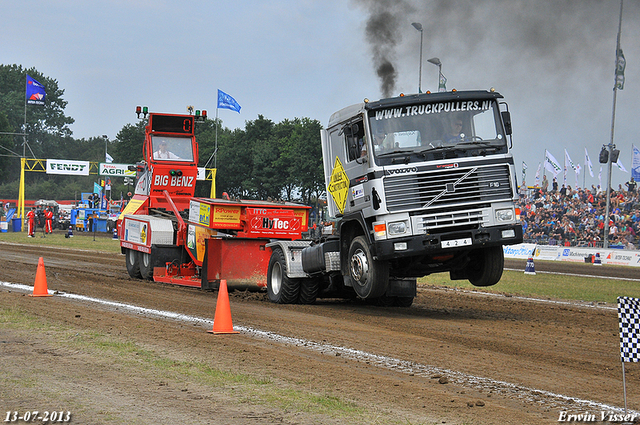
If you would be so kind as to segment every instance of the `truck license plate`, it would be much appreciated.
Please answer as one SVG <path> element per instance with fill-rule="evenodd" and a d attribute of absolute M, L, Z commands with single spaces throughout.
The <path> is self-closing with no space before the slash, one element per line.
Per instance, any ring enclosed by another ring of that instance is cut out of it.
<path fill-rule="evenodd" d="M 471 238 L 465 238 L 461 239 L 441 241 L 442 248 L 448 248 L 466 246 L 472 245 L 472 241 Z"/>

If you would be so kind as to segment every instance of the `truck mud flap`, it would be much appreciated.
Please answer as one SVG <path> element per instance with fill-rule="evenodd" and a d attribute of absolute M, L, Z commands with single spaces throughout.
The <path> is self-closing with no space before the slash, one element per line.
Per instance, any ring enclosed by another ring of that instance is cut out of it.
<path fill-rule="evenodd" d="M 390 279 L 388 288 L 384 296 L 391 297 L 415 297 L 417 293 L 417 279 Z"/>

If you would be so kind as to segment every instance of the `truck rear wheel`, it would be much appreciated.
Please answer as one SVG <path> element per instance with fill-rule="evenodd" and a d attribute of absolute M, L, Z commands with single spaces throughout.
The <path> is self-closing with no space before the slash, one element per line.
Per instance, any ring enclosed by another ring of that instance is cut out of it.
<path fill-rule="evenodd" d="M 389 279 L 389 262 L 374 260 L 367 242 L 364 236 L 358 236 L 351 241 L 348 257 L 348 262 L 349 272 L 348 279 L 357 295 L 361 298 L 366 299 L 381 297 L 387 290 Z"/>
<path fill-rule="evenodd" d="M 315 277 L 313 278 L 301 279 L 300 283 L 299 304 L 314 304 L 317 299 L 322 281 L 322 278 Z"/>
<path fill-rule="evenodd" d="M 468 279 L 474 286 L 483 287 L 495 285 L 501 278 L 504 267 L 504 252 L 502 246 L 494 246 L 475 251 L 470 255 L 471 259 L 470 263 L 467 267 L 467 275 Z"/>
<path fill-rule="evenodd" d="M 138 279 L 142 277 L 139 260 L 138 251 L 131 249 L 127 249 L 125 254 L 127 270 L 130 277 Z"/>
<path fill-rule="evenodd" d="M 267 277 L 267 293 L 270 301 L 280 304 L 291 304 L 297 302 L 300 290 L 300 279 L 292 279 L 288 278 L 286 260 L 284 254 L 281 248 L 275 247 L 272 252 L 268 266 Z"/>

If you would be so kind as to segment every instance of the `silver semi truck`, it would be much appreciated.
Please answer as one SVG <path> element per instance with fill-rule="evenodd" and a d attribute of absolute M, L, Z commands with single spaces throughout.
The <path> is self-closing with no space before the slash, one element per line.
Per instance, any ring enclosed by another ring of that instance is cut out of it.
<path fill-rule="evenodd" d="M 510 113 L 500 94 L 492 91 L 457 91 L 417 94 L 364 102 L 343 109 L 333 114 L 321 136 L 329 215 L 336 218 L 336 232 L 310 240 L 267 244 L 272 250 L 267 275 L 267 287 L 270 300 L 279 303 L 311 303 L 321 296 L 353 296 L 387 305 L 410 306 L 416 293 L 416 278 L 440 272 L 449 272 L 451 279 L 467 279 L 476 286 L 495 285 L 502 276 L 504 261 L 502 245 L 521 243 L 523 237 L 519 214 L 515 204 L 517 188 L 513 158 L 509 151 L 512 145 Z"/>

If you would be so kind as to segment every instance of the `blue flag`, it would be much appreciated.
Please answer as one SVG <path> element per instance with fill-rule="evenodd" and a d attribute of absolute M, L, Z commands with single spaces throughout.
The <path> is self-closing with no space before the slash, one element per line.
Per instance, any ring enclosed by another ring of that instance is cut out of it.
<path fill-rule="evenodd" d="M 239 113 L 241 108 L 234 98 L 218 89 L 218 108 L 223 108 L 233 110 Z"/>
<path fill-rule="evenodd" d="M 46 94 L 44 86 L 28 75 L 27 74 L 26 94 L 27 104 L 44 105 L 45 103 L 45 98 Z"/>
<path fill-rule="evenodd" d="M 632 166 L 631 177 L 633 177 L 635 181 L 640 181 L 640 149 L 633 144 L 632 145 Z"/>

